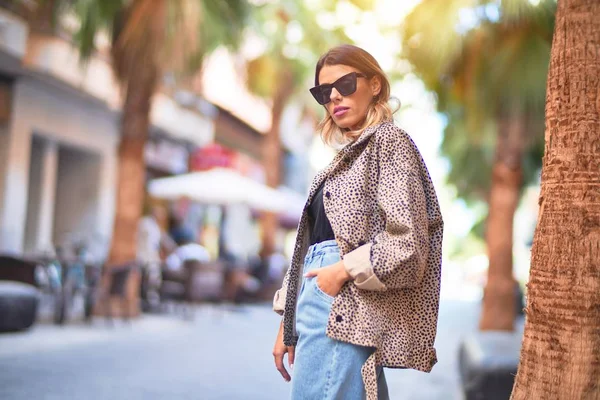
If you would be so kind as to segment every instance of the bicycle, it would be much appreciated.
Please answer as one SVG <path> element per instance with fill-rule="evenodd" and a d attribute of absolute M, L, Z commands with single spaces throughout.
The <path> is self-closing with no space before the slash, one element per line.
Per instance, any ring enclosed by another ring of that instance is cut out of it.
<path fill-rule="evenodd" d="M 55 322 L 58 324 L 64 324 L 68 319 L 73 307 L 75 296 L 81 293 L 84 302 L 83 307 L 85 321 L 90 323 L 96 299 L 95 289 L 100 280 L 100 267 L 94 263 L 90 262 L 86 244 L 83 242 L 79 242 L 74 245 L 73 254 L 70 258 L 68 253 L 61 249 L 59 257 L 62 259 L 62 277 L 61 294 L 58 299 L 56 307 Z"/>
<path fill-rule="evenodd" d="M 37 285 L 42 293 L 49 295 L 52 299 L 53 305 L 53 321 L 57 323 L 64 320 L 64 310 L 62 306 L 63 302 L 63 274 L 64 268 L 60 260 L 53 249 L 43 253 L 37 257 L 38 263 L 38 267 L 35 272 L 35 277 Z"/>

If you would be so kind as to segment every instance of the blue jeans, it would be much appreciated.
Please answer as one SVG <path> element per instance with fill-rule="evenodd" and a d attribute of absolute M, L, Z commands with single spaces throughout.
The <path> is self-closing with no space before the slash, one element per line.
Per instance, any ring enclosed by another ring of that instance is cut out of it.
<path fill-rule="evenodd" d="M 332 339 L 326 336 L 326 328 L 331 307 L 334 298 L 325 293 L 316 285 L 316 277 L 303 280 L 298 300 L 296 318 L 296 330 L 299 337 L 295 352 L 294 368 L 292 374 L 291 400 L 361 400 L 366 399 L 365 389 L 361 374 L 361 367 L 372 353 L 374 348 L 360 346 Z M 313 245 L 309 249 L 305 259 L 304 272 L 330 265 L 340 261 L 340 251 L 334 239 Z M 378 367 L 378 399 L 383 400 L 389 399 L 383 368 Z"/>

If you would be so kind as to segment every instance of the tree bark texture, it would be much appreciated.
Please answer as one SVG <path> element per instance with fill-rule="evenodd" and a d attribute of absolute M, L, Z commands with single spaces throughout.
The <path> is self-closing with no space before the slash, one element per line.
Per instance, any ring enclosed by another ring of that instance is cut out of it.
<path fill-rule="evenodd" d="M 600 399 L 600 0 L 559 0 L 547 87 L 545 146 L 539 214 L 532 251 L 531 270 L 526 311 L 526 324 L 518 371 L 511 399 L 553 400 Z"/>
<path fill-rule="evenodd" d="M 34 32 L 46 34 L 54 34 L 56 26 L 55 25 L 53 16 L 56 15 L 56 0 L 45 0 L 45 1 L 37 3 L 33 9 L 19 2 L 9 2 L 8 7 L 21 15 L 25 15 L 28 21 L 29 29 Z"/>
<path fill-rule="evenodd" d="M 123 25 L 114 39 L 112 50 L 114 69 L 125 89 L 125 99 L 122 112 L 121 129 L 121 138 L 118 151 L 117 197 L 113 232 L 107 267 L 135 262 L 137 250 L 137 229 L 142 214 L 145 189 L 145 166 L 144 151 L 149 132 L 151 103 L 161 72 L 158 59 L 162 43 L 160 38 L 164 35 L 165 14 L 166 6 L 165 1 L 135 0 L 124 15 Z M 135 270 L 128 281 L 127 290 L 128 308 L 127 312 L 131 315 L 137 315 L 139 311 L 139 271 Z"/>
<path fill-rule="evenodd" d="M 513 223 L 520 196 L 520 190 L 522 182 L 522 160 L 526 134 L 525 130 L 526 121 L 516 110 L 511 113 L 499 118 L 499 129 L 496 150 L 496 157 L 492 172 L 492 181 L 488 203 L 489 209 L 486 231 L 486 240 L 489 263 L 487 281 L 485 289 L 479 326 L 480 330 L 492 330 L 513 331 L 516 313 L 515 292 L 517 282 L 513 277 Z"/>
<path fill-rule="evenodd" d="M 142 214 L 145 187 L 145 168 L 144 151 L 149 129 L 149 114 L 152 96 L 156 87 L 157 77 L 157 71 L 155 67 L 147 65 L 140 69 L 139 75 L 131 80 L 128 84 L 122 118 L 121 137 L 118 152 L 117 193 L 114 224 L 111 244 L 108 261 L 105 267 L 109 268 L 127 263 L 135 262 L 137 251 L 137 234 L 138 224 Z M 130 316 L 139 314 L 139 271 L 135 270 L 131 275 L 127 285 L 127 311 Z M 96 310 L 101 314 L 105 310 Z M 104 282 L 105 286 L 110 283 Z"/>
<path fill-rule="evenodd" d="M 272 113 L 272 120 L 271 127 L 266 136 L 264 142 L 263 163 L 266 175 L 266 182 L 268 186 L 275 188 L 279 186 L 281 179 L 282 157 L 281 158 L 282 150 L 280 134 L 280 127 L 282 115 L 285 107 L 294 90 L 294 84 L 292 75 L 287 68 L 282 68 L 273 100 Z M 264 212 L 261 217 L 262 233 L 262 246 L 261 255 L 267 256 L 275 252 L 276 235 L 278 227 L 278 218 L 277 214 L 269 212 Z"/>

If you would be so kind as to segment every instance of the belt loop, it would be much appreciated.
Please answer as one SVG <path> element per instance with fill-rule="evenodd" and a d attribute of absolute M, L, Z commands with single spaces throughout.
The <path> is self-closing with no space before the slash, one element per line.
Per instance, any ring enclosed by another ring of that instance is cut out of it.
<path fill-rule="evenodd" d="M 315 251 L 315 246 L 317 245 L 311 245 L 308 250 L 307 254 L 307 258 L 310 260 L 311 260 Z"/>

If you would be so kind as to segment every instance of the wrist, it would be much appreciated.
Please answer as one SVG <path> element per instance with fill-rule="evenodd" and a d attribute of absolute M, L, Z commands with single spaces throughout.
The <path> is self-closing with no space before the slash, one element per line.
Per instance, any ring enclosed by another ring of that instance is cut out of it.
<path fill-rule="evenodd" d="M 341 260 L 338 264 L 338 276 L 340 280 L 341 281 L 345 283 L 346 282 L 352 280 L 352 277 L 348 272 L 345 267 L 343 260 Z"/>

